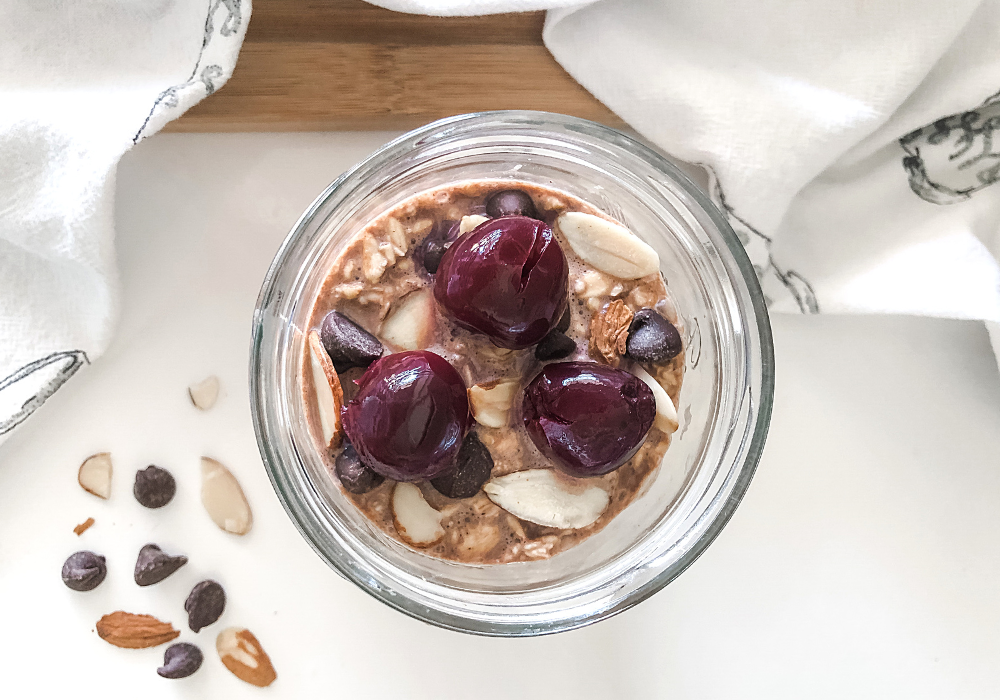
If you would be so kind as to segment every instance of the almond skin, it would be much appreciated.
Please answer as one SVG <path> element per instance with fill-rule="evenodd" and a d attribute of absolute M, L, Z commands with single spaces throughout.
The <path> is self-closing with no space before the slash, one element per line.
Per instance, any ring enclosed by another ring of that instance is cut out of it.
<path fill-rule="evenodd" d="M 180 631 L 173 628 L 172 624 L 163 622 L 150 615 L 129 613 L 121 611 L 115 611 L 102 617 L 96 624 L 96 630 L 99 636 L 110 644 L 123 648 L 139 649 L 157 646 L 179 637 Z"/>

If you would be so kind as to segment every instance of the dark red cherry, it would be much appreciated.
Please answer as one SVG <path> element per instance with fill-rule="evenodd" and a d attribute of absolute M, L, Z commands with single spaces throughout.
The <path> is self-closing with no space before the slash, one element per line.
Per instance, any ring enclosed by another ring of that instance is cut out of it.
<path fill-rule="evenodd" d="M 560 320 L 567 307 L 568 263 L 549 226 L 541 221 L 519 215 L 488 220 L 455 242 L 444 255 L 439 266 L 434 288 L 436 299 L 460 326 L 485 334 L 498 346 L 510 349 L 522 349 L 538 343 Z"/>
<path fill-rule="evenodd" d="M 654 421 L 656 410 L 654 395 L 649 387 L 637 377 L 627 372 L 596 363 L 578 362 L 548 364 L 526 387 L 522 407 L 524 424 L 534 444 L 561 470 L 573 476 L 586 477 L 605 474 L 624 464 L 641 445 Z"/>
<path fill-rule="evenodd" d="M 362 463 L 383 476 L 398 481 L 411 481 L 433 478 L 453 467 L 465 433 L 471 423 L 466 386 L 461 376 L 445 359 L 428 351 L 412 351 L 389 355 L 373 363 L 357 382 L 359 389 L 357 395 L 344 409 L 343 426 Z"/>

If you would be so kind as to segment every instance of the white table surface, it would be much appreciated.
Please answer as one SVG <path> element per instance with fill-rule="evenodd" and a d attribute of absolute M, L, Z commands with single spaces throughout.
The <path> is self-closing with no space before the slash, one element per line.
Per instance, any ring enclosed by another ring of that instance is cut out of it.
<path fill-rule="evenodd" d="M 337 174 L 389 138 L 387 134 L 305 134 L 297 135 L 158 135 L 125 158 L 118 176 L 117 220 L 124 301 L 119 331 L 105 356 L 83 369 L 0 449 L 0 696 L 11 698 L 407 698 L 656 698 L 687 699 L 997 698 L 1000 692 L 1000 381 L 984 329 L 977 323 L 886 317 L 778 317 L 773 320 L 777 360 L 777 385 L 772 429 L 757 475 L 730 524 L 699 561 L 666 589 L 631 611 L 587 629 L 540 639 L 512 640 L 476 638 L 433 628 L 390 610 L 332 573 L 301 539 L 272 492 L 255 446 L 245 385 L 251 315 L 260 282 L 279 243 L 304 208 Z M 170 620 L 206 652 L 203 669 L 184 681 L 166 681 L 155 674 L 164 649 L 124 650 L 109 646 L 92 631 L 100 615 L 120 608 Z M 254 530 L 244 539 L 225 534 L 210 523 L 198 500 L 201 454 L 217 456 L 239 476 L 255 512 Z M 278 681 L 266 691 L 247 686 L 224 670 L 214 650 L 215 632 L 228 625 L 248 626 L 261 640 L 278 670 Z M 183 601 L 192 584 L 210 576 L 223 583 L 230 599 L 222 621 L 195 636 L 185 626 Z M 134 471 L 152 462 L 170 469 L 180 482 L 176 499 L 161 511 L 145 511 L 130 495 Z M 140 590 L 131 579 L 137 549 L 148 541 L 190 557 L 190 563 L 161 584 Z M 92 593 L 65 589 L 58 574 L 65 556 L 84 547 L 108 556 L 109 578 Z M 80 490 L 75 473 L 84 456 L 111 450 L 116 470 L 112 497 L 106 503 Z M 189 404 L 186 386 L 214 372 L 225 387 L 218 406 L 203 415 Z M 97 523 L 79 538 L 71 530 L 90 515 Z"/>

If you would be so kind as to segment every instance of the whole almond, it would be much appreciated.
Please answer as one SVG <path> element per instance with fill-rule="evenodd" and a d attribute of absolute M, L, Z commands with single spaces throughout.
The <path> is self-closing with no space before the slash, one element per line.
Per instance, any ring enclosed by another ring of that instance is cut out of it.
<path fill-rule="evenodd" d="M 596 359 L 603 360 L 612 367 L 618 367 L 621 357 L 626 351 L 629 326 L 633 317 L 633 313 L 623 301 L 619 299 L 611 302 L 601 311 L 593 317 L 590 328 L 590 355 Z"/>
<path fill-rule="evenodd" d="M 99 636 L 110 644 L 123 648 L 131 648 L 135 649 L 153 647 L 171 641 L 179 636 L 180 631 L 173 628 L 172 624 L 161 621 L 150 615 L 129 613 L 121 611 L 115 611 L 102 617 L 96 624 L 96 630 Z"/>
<path fill-rule="evenodd" d="M 221 631 L 216 640 L 217 651 L 223 663 L 235 676 L 248 683 L 258 687 L 266 687 L 276 679 L 276 673 L 268 656 L 254 635 L 248 629 L 232 627 Z"/>

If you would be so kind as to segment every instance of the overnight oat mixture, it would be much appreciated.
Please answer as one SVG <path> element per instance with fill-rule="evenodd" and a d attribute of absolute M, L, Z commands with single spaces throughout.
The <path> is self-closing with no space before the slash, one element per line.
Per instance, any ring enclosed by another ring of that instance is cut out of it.
<path fill-rule="evenodd" d="M 303 395 L 308 419 L 331 474 L 354 504 L 384 533 L 432 556 L 475 565 L 547 559 L 600 530 L 634 499 L 661 462 L 677 424 L 676 406 L 682 381 L 684 355 L 676 311 L 667 295 L 656 252 L 620 224 L 586 202 L 565 193 L 525 182 L 479 180 L 450 185 L 415 195 L 369 222 L 348 244 L 332 266 L 311 312 L 303 368 Z"/>

